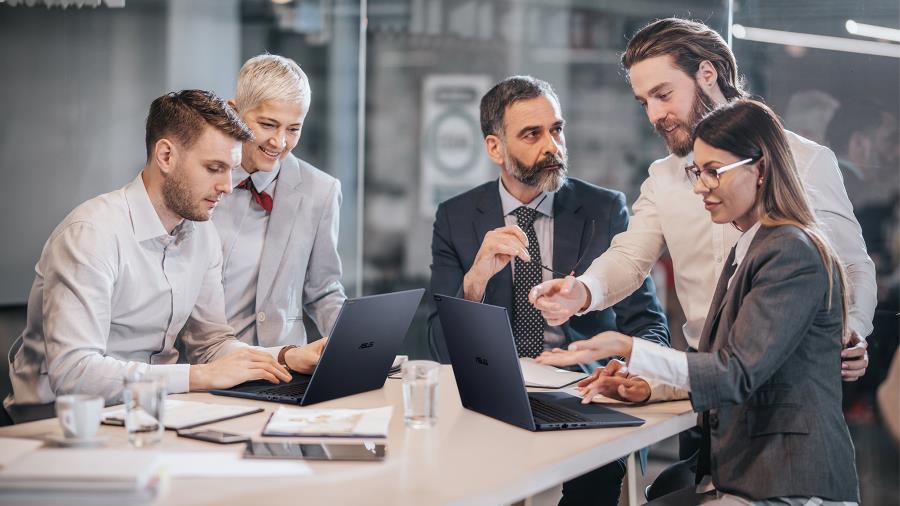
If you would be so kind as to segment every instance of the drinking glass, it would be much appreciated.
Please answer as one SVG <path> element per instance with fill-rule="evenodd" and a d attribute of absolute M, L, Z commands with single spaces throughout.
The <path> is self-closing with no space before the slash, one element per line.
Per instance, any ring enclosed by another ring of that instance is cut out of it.
<path fill-rule="evenodd" d="M 437 362 L 421 360 L 403 362 L 402 369 L 402 383 L 404 406 L 404 420 L 407 426 L 413 428 L 426 428 L 434 426 L 437 421 L 437 391 L 440 366 Z"/>

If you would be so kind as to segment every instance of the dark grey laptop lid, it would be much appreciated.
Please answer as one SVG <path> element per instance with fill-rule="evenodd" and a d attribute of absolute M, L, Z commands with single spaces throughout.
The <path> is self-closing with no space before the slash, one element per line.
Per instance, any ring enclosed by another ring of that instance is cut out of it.
<path fill-rule="evenodd" d="M 439 316 L 463 406 L 485 415 L 531 430 L 551 430 L 575 428 L 633 426 L 644 424 L 644 420 L 597 404 L 581 405 L 581 399 L 562 392 L 548 392 L 530 393 L 526 391 L 507 311 L 503 308 L 442 295 L 434 295 Z M 528 396 L 548 402 L 581 416 L 583 420 L 536 424 Z"/>
<path fill-rule="evenodd" d="M 444 295 L 435 295 L 434 298 L 456 381 L 462 405 L 467 408 L 491 417 L 531 430 L 536 429 L 523 380 L 509 319 L 505 308 L 473 302 Z"/>
<path fill-rule="evenodd" d="M 380 388 L 384 385 L 388 371 L 403 342 L 424 291 L 419 289 L 347 299 L 342 307 L 331 335 L 300 405 L 307 405 Z"/>

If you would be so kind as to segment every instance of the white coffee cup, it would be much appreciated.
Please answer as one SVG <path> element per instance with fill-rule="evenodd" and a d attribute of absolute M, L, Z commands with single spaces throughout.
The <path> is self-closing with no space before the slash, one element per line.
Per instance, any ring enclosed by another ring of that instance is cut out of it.
<path fill-rule="evenodd" d="M 65 395 L 57 398 L 55 404 L 57 416 L 65 437 L 69 439 L 92 439 L 96 434 L 100 423 L 102 411 L 104 407 L 104 401 L 101 397 L 85 395 Z"/>

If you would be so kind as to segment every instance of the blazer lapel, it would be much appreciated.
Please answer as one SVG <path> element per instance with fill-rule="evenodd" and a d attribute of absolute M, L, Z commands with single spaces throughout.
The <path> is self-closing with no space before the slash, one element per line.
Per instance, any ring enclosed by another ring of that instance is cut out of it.
<path fill-rule="evenodd" d="M 212 221 L 219 225 L 223 225 L 217 227 L 223 247 L 223 272 L 228 264 L 235 244 L 234 243 L 237 237 L 242 224 L 241 221 L 246 218 L 246 207 L 239 209 L 235 204 L 236 197 L 226 197 L 222 202 L 218 211 L 213 214 Z M 245 191 L 235 189 L 237 177 L 234 171 L 232 177 L 233 191 Z M 225 221 L 232 222 L 226 224 Z M 240 169 L 233 169 L 236 171 Z"/>
<path fill-rule="evenodd" d="M 498 187 L 494 185 L 487 185 L 476 203 L 477 211 L 473 225 L 475 236 L 475 249 L 476 253 L 483 242 L 485 235 L 490 231 L 505 226 L 505 224 Z M 497 305 L 508 307 L 512 307 L 512 277 L 511 266 L 507 265 L 491 279 L 487 286 L 485 294 L 485 301 Z"/>
<path fill-rule="evenodd" d="M 734 271 L 731 267 L 735 259 L 735 248 L 732 247 L 720 277 L 710 306 L 711 310 L 715 307 L 715 312 L 708 317 L 704 325 L 699 344 L 698 344 L 700 351 L 708 351 L 711 347 L 714 340 L 714 334 L 716 331 L 721 313 L 726 301 L 725 296 L 728 290 L 728 281 Z"/>
<path fill-rule="evenodd" d="M 262 252 L 257 288 L 257 307 L 261 307 L 263 302 L 269 297 L 277 274 L 285 265 L 284 259 L 289 254 L 287 246 L 293 229 L 299 206 L 303 198 L 301 191 L 302 183 L 298 162 L 292 155 L 288 155 L 282 163 L 274 196 L 274 205 L 269 220 Z"/>
<path fill-rule="evenodd" d="M 582 206 L 574 192 L 568 185 L 564 185 L 554 196 L 553 260 L 553 270 L 567 274 L 575 267 L 575 263 L 586 247 L 590 246 L 584 243 L 590 239 L 584 234 L 585 218 L 578 212 Z M 555 273 L 553 277 L 559 277 Z"/>

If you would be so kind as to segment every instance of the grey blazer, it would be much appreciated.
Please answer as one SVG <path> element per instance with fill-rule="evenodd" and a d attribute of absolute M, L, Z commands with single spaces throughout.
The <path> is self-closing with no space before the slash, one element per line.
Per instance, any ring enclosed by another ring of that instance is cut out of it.
<path fill-rule="evenodd" d="M 256 312 L 261 315 L 255 322 L 259 345 L 264 347 L 305 344 L 307 339 L 302 319 L 304 311 L 309 315 L 323 335 L 329 335 L 341 306 L 346 297 L 341 283 L 342 269 L 337 249 L 341 192 L 339 181 L 289 153 L 282 163 L 273 199 L 274 204 L 265 236 L 256 293 Z M 232 243 L 240 238 L 233 233 L 221 235 L 224 253 L 233 252 Z M 214 214 L 213 221 L 225 218 Z"/>
<path fill-rule="evenodd" d="M 842 320 L 839 285 L 835 275 L 832 305 L 828 309 L 828 276 L 817 249 L 805 233 L 795 226 L 760 227 L 733 279 L 731 288 L 727 290 L 728 270 L 721 275 L 699 343 L 699 352 L 687 354 L 693 409 L 700 412 L 706 443 L 701 451 L 700 472 L 710 471 L 717 490 L 757 499 L 784 496 L 814 496 L 835 501 L 859 501 L 854 449 L 841 409 L 842 393 L 840 367 Z M 734 249 L 726 264 L 733 264 Z"/>

